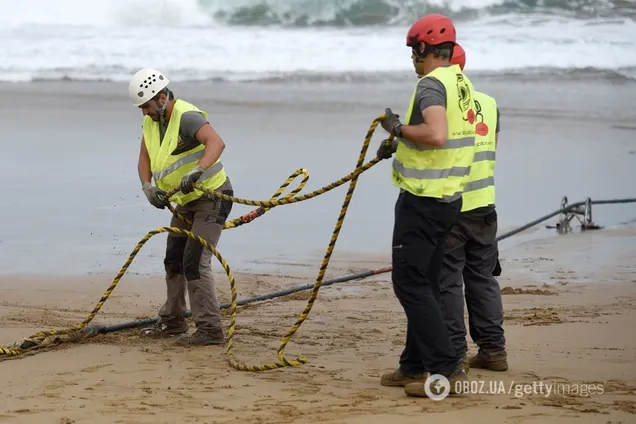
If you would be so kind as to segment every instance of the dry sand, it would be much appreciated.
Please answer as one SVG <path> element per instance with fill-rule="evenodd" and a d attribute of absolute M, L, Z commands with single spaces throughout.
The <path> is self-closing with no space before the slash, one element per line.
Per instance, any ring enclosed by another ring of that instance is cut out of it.
<path fill-rule="evenodd" d="M 310 362 L 300 367 L 255 373 L 237 371 L 229 366 L 224 347 L 180 348 L 167 341 L 145 340 L 135 330 L 102 336 L 21 359 L 1 362 L 0 423 L 229 423 L 238 420 L 249 423 L 421 423 L 427 413 L 445 423 L 613 423 L 633 423 L 636 417 L 636 231 L 633 227 L 576 234 L 528 242 L 503 252 L 504 274 L 500 280 L 504 298 L 510 371 L 499 373 L 472 369 L 471 380 L 501 382 L 506 389 L 523 384 L 558 384 L 560 392 L 587 384 L 603 390 L 590 396 L 547 392 L 518 396 L 513 393 L 467 395 L 438 401 L 408 398 L 402 389 L 379 386 L 379 376 L 394 367 L 404 342 L 405 317 L 391 290 L 389 274 L 324 288 L 310 316 L 285 350 L 289 360 L 304 354 Z M 7 344 L 38 331 L 77 324 L 91 310 L 115 274 L 68 278 L 1 276 L 0 344 Z M 274 362 L 279 341 L 305 306 L 307 292 L 239 309 L 235 345 L 238 358 L 251 364 Z M 161 277 L 151 279 L 125 276 L 94 323 L 117 323 L 155 314 L 165 294 Z M 306 279 L 238 274 L 239 298 L 305 283 Z M 610 244 L 620 248 L 591 274 L 580 275 L 571 258 L 595 257 Z M 331 275 L 345 274 L 361 265 L 343 258 L 330 269 Z M 223 302 L 229 300 L 227 280 L 219 273 L 219 291 Z M 387 265 L 386 258 L 375 258 L 361 267 L 379 268 Z"/>

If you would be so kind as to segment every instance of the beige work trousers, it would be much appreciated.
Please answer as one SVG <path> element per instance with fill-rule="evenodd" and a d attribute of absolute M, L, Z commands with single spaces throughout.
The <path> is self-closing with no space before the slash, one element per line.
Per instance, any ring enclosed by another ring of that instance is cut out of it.
<path fill-rule="evenodd" d="M 164 263 L 166 274 L 167 298 L 158 315 L 164 320 L 181 319 L 186 311 L 185 293 L 187 288 L 193 319 L 198 330 L 207 331 L 217 331 L 222 329 L 220 306 L 216 293 L 215 282 L 211 267 L 212 252 L 197 241 L 184 235 L 168 233 Z M 177 205 L 176 210 L 194 224 L 188 225 L 176 216 L 172 217 L 170 226 L 188 230 L 200 237 L 216 248 L 226 220 L 232 208 L 232 202 L 206 195 L 183 206 Z M 234 194 L 229 179 L 217 190 L 232 196 Z"/>

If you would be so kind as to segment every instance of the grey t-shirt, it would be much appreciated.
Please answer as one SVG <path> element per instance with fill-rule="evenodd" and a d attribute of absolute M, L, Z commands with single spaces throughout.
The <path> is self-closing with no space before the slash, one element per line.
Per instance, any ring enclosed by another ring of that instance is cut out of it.
<path fill-rule="evenodd" d="M 197 111 L 189 111 L 181 114 L 179 133 L 179 139 L 178 146 L 172 154 L 178 154 L 192 149 L 200 144 L 195 137 L 196 132 L 205 124 L 209 122 L 203 115 L 203 114 Z M 160 134 L 162 142 L 167 126 L 167 122 L 165 126 L 160 124 Z"/>
<path fill-rule="evenodd" d="M 410 124 L 415 125 L 423 123 L 422 111 L 431 106 L 438 105 L 446 108 L 446 91 L 444 85 L 437 79 L 433 77 L 427 77 L 420 80 L 417 87 L 414 109 Z M 497 116 L 496 133 L 499 133 L 500 129 L 500 115 L 498 107 L 497 110 Z"/>

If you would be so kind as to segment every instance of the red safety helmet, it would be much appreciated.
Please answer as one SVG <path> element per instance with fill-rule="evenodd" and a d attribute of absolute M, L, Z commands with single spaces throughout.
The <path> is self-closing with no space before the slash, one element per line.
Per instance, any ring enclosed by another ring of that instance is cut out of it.
<path fill-rule="evenodd" d="M 463 71 L 465 64 L 466 58 L 464 49 L 462 48 L 460 44 L 455 44 L 452 57 L 450 61 L 451 64 L 455 65 L 459 65 L 462 71 Z"/>
<path fill-rule="evenodd" d="M 406 46 L 413 48 L 422 42 L 429 46 L 434 46 L 443 43 L 451 42 L 456 43 L 456 30 L 451 20 L 446 16 L 438 14 L 429 14 L 417 20 L 410 28 L 407 35 L 406 42 Z"/>

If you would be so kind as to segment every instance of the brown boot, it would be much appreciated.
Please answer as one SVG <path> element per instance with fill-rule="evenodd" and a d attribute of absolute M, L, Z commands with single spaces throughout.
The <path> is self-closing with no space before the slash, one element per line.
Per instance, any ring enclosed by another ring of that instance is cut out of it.
<path fill-rule="evenodd" d="M 192 335 L 185 335 L 179 338 L 175 343 L 184 346 L 189 345 L 193 346 L 220 345 L 225 343 L 225 338 L 222 330 L 213 331 L 207 330 L 201 330 L 197 329 Z"/>
<path fill-rule="evenodd" d="M 423 382 L 419 381 L 410 383 L 405 386 L 405 392 L 408 396 L 415 397 L 429 397 L 427 394 L 425 389 L 427 384 L 429 387 L 429 391 L 434 395 L 440 396 L 445 390 L 445 382 L 435 379 L 433 380 L 427 380 Z M 458 369 L 449 376 L 444 376 L 448 381 L 449 386 L 448 389 L 449 390 L 448 394 L 455 394 L 457 393 L 456 389 L 457 385 L 464 381 L 468 381 L 468 377 L 462 365 Z M 436 399 L 437 400 L 441 400 L 441 398 Z"/>
<path fill-rule="evenodd" d="M 381 378 L 381 385 L 391 387 L 403 387 L 408 384 L 413 382 L 424 381 L 428 378 L 429 374 L 425 372 L 410 375 L 406 375 L 401 372 L 399 368 L 395 370 L 395 371 L 383 374 Z"/>
<path fill-rule="evenodd" d="M 467 373 L 465 374 L 469 374 L 470 366 L 470 365 L 467 352 L 465 352 L 463 356 L 463 360 L 462 364 L 465 372 Z"/>
<path fill-rule="evenodd" d="M 487 354 L 480 350 L 477 354 L 470 358 L 469 363 L 470 368 L 476 368 L 489 370 L 494 371 L 506 371 L 508 368 L 507 357 L 507 353 L 497 354 Z"/>
<path fill-rule="evenodd" d="M 141 334 L 144 336 L 154 338 L 164 338 L 176 336 L 182 334 L 187 333 L 189 327 L 187 322 L 185 319 L 169 318 L 160 318 L 160 320 L 155 324 L 149 327 L 147 327 L 141 330 Z"/>

